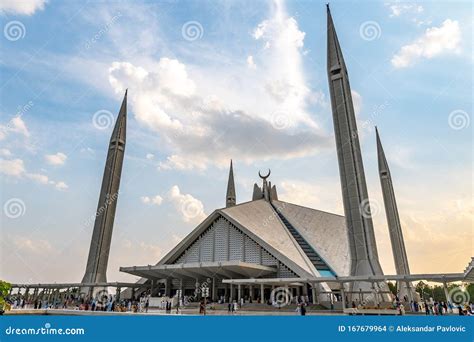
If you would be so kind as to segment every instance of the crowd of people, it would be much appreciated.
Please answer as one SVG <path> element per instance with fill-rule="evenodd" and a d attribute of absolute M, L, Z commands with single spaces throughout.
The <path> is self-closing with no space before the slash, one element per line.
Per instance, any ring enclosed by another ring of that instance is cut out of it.
<path fill-rule="evenodd" d="M 10 297 L 7 301 L 9 308 L 16 309 L 68 309 L 90 311 L 121 312 L 143 312 L 148 313 L 150 305 L 150 294 L 144 293 L 139 297 L 128 299 L 121 299 L 117 300 L 116 296 L 108 294 L 98 296 L 91 298 L 70 294 L 63 300 L 56 299 L 50 300 L 37 297 L 34 299 L 19 295 Z M 399 315 L 405 315 L 407 311 L 428 315 L 451 315 L 455 314 L 463 316 L 474 316 L 474 303 L 456 304 L 449 302 L 429 300 L 417 301 L 400 301 L 396 296 L 391 306 L 397 310 Z M 228 314 L 234 314 L 243 308 L 245 303 L 252 304 L 252 300 L 247 298 L 241 298 L 240 301 L 221 298 L 215 303 L 202 299 L 199 303 L 199 314 L 206 314 L 207 309 L 214 309 L 216 304 L 225 304 L 227 301 L 227 308 Z M 193 297 L 185 297 L 179 300 L 167 297 L 163 297 L 157 306 L 155 302 L 155 308 L 162 310 L 167 314 L 171 314 L 174 306 L 176 313 L 180 313 L 180 308 L 193 301 Z M 308 298 L 302 297 L 294 297 L 291 303 L 285 303 L 285 305 L 292 304 L 296 304 L 296 312 L 300 315 L 306 315 L 308 302 Z M 352 308 L 357 308 L 359 309 L 366 308 L 356 302 L 352 302 Z M 266 304 L 279 307 L 279 303 L 268 300 Z M 255 303 L 260 303 L 259 298 Z"/>

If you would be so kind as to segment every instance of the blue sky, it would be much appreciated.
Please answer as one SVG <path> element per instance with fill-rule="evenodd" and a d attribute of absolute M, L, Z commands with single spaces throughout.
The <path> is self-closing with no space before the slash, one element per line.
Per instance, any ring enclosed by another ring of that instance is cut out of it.
<path fill-rule="evenodd" d="M 134 280 L 118 271 L 118 267 L 154 263 L 189 232 L 207 214 L 224 205 L 229 158 L 233 158 L 238 202 L 248 201 L 259 169 L 270 168 L 281 199 L 330 212 L 343 213 L 326 73 L 326 14 L 324 2 L 308 1 L 131 1 L 95 2 L 23 0 L 2 2 L 0 19 L 3 30 L 1 46 L 0 160 L 2 207 L 0 277 L 16 282 L 80 281 L 83 274 L 92 231 L 90 219 L 96 208 L 108 141 L 125 88 L 129 88 L 129 115 L 126 153 L 108 271 L 109 280 Z M 377 172 L 374 124 L 378 126 L 393 176 L 412 272 L 461 272 L 473 253 L 472 150 L 472 6 L 469 2 L 438 1 L 434 2 L 332 1 L 331 10 L 348 68 L 357 116 L 381 262 L 386 273 L 395 273 Z M 11 213 L 15 203 L 19 204 L 20 214 Z"/>

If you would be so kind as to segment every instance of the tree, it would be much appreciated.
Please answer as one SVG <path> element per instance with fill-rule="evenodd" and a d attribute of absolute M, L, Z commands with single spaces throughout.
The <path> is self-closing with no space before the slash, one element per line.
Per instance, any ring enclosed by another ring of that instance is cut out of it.
<path fill-rule="evenodd" d="M 397 295 L 397 289 L 396 284 L 392 282 L 388 282 L 388 287 L 390 291 L 393 295 Z"/>
<path fill-rule="evenodd" d="M 11 288 L 11 284 L 5 281 L 1 280 L 0 281 L 0 311 L 3 313 L 5 305 L 5 300 L 9 293 Z"/>

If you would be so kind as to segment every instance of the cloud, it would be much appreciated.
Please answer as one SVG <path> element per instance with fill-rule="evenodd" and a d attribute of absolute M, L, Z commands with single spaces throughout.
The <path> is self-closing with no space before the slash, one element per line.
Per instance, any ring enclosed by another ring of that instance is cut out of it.
<path fill-rule="evenodd" d="M 25 178 L 30 179 L 38 183 L 46 185 L 52 185 L 58 190 L 64 190 L 68 188 L 68 186 L 65 182 L 61 181 L 57 182 L 57 181 L 50 180 L 48 176 L 40 173 L 29 173 L 25 168 L 23 160 L 19 159 L 14 159 L 8 160 L 4 159 L 0 159 L 0 173 L 13 177 L 18 178 Z"/>
<path fill-rule="evenodd" d="M 391 60 L 392 65 L 397 68 L 403 68 L 413 65 L 418 60 L 423 58 L 430 59 L 447 52 L 456 53 L 460 52 L 461 32 L 459 24 L 456 20 L 446 19 L 440 27 L 432 27 L 427 29 L 423 35 L 414 42 L 408 45 L 403 46 L 393 57 Z"/>
<path fill-rule="evenodd" d="M 57 152 L 59 153 L 49 155 L 45 155 L 45 158 L 48 163 L 52 165 L 64 165 L 67 159 L 67 155 L 63 154 L 65 153 Z"/>
<path fill-rule="evenodd" d="M 0 156 L 7 157 L 11 157 L 12 155 L 11 151 L 7 149 L 3 148 L 1 148 L 0 151 Z"/>
<path fill-rule="evenodd" d="M 29 173 L 25 176 L 39 183 L 44 184 L 49 184 L 49 177 L 45 175 L 41 174 L 33 173 Z"/>
<path fill-rule="evenodd" d="M 154 159 L 154 155 L 150 153 L 147 153 L 146 155 L 146 159 L 150 160 Z"/>
<path fill-rule="evenodd" d="M 198 223 L 205 219 L 207 215 L 205 214 L 202 202 L 198 199 L 189 194 L 182 194 L 178 186 L 174 185 L 170 190 L 167 195 L 168 199 L 173 203 L 177 211 L 182 215 L 182 219 L 186 222 L 193 222 Z"/>
<path fill-rule="evenodd" d="M 384 5 L 388 6 L 391 12 L 390 17 L 398 17 L 403 14 L 405 13 L 409 13 L 414 14 L 422 13 L 424 10 L 423 6 L 417 4 L 403 3 L 387 3 Z"/>
<path fill-rule="evenodd" d="M 356 117 L 360 117 L 360 115 L 362 107 L 362 97 L 359 93 L 354 90 L 351 90 L 351 93 L 353 102 L 354 110 Z"/>
<path fill-rule="evenodd" d="M 0 12 L 7 13 L 22 15 L 27 15 L 29 16 L 34 14 L 38 10 L 43 10 L 47 1 L 45 0 L 2 0 L 0 3 Z"/>
<path fill-rule="evenodd" d="M 153 204 L 158 206 L 162 204 L 163 200 L 163 198 L 159 195 L 157 195 L 153 197 L 143 196 L 140 198 L 142 202 L 142 203 L 147 204 Z"/>
<path fill-rule="evenodd" d="M 164 149 L 166 154 L 159 162 L 159 170 L 174 169 L 207 169 L 210 165 L 225 167 L 231 157 L 247 163 L 263 160 L 278 159 L 282 160 L 311 155 L 329 147 L 332 143 L 330 136 L 321 130 L 307 107 L 318 102 L 321 97 L 310 90 L 306 83 L 302 62 L 302 52 L 305 33 L 299 30 L 297 20 L 288 17 L 282 5 L 278 1 L 269 19 L 261 22 L 252 34 L 254 38 L 262 42 L 265 47 L 251 55 L 253 63 L 259 66 L 258 70 L 251 69 L 240 60 L 230 61 L 225 69 L 219 69 L 219 63 L 213 64 L 212 70 L 200 65 L 185 64 L 180 60 L 163 57 L 159 60 L 141 64 L 119 61 L 112 63 L 109 69 L 109 82 L 115 92 L 120 94 L 129 87 L 129 101 L 137 121 L 158 135 L 160 140 L 160 148 Z"/>
<path fill-rule="evenodd" d="M 291 203 L 307 207 L 343 215 L 343 206 L 340 195 L 340 186 L 337 182 L 329 181 L 324 181 L 324 188 L 316 184 L 316 183 L 292 179 L 287 179 L 282 181 L 277 186 L 278 195 L 279 199 Z"/>
<path fill-rule="evenodd" d="M 24 163 L 23 160 L 19 159 L 15 159 L 11 160 L 0 159 L 0 173 L 7 175 L 16 177 L 20 177 L 25 171 Z"/>
<path fill-rule="evenodd" d="M 10 132 L 21 134 L 26 137 L 30 136 L 29 130 L 28 130 L 26 125 L 21 116 L 15 116 L 5 125 L 0 125 L 0 140 L 1 140 L 5 139 Z"/>
<path fill-rule="evenodd" d="M 11 238 L 16 248 L 23 252 L 31 252 L 37 254 L 45 254 L 52 251 L 53 249 L 51 245 L 47 240 L 37 239 L 31 239 L 24 236 L 15 236 Z"/>
<path fill-rule="evenodd" d="M 60 181 L 55 183 L 55 188 L 59 190 L 65 190 L 69 187 L 68 186 L 65 182 L 62 181 Z"/>
<path fill-rule="evenodd" d="M 254 61 L 253 56 L 248 56 L 246 62 L 247 60 L 247 66 L 251 69 L 256 69 L 257 67 Z"/>
<path fill-rule="evenodd" d="M 142 241 L 132 241 L 128 239 L 121 240 L 121 246 L 124 250 L 128 252 L 129 259 L 127 262 L 131 262 L 129 260 L 133 260 L 139 258 L 140 260 L 143 259 L 143 262 L 150 262 L 150 261 L 154 262 L 162 257 L 162 249 L 160 246 L 152 244 Z M 132 251 L 136 251 L 134 252 L 141 251 L 140 256 L 135 255 L 131 256 L 129 254 Z"/>

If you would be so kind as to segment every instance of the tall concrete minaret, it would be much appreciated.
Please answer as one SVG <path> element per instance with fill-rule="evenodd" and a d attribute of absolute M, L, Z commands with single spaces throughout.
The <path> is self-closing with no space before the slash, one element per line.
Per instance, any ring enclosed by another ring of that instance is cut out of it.
<path fill-rule="evenodd" d="M 335 134 L 339 168 L 341 182 L 343 202 L 348 234 L 351 258 L 351 275 L 379 275 L 383 273 L 379 262 L 371 214 L 358 134 L 347 69 L 342 54 L 331 15 L 329 5 L 327 5 L 327 68 Z M 368 284 L 353 283 L 352 291 L 365 290 Z"/>
<path fill-rule="evenodd" d="M 384 202 L 389 231 L 396 271 L 397 275 L 405 275 L 410 274 L 410 272 L 406 250 L 401 226 L 398 211 L 391 175 L 389 168 L 381 142 L 378 131 L 376 126 L 376 136 L 378 160 L 378 167 Z M 398 282 L 399 296 L 401 298 L 407 296 L 408 300 L 413 300 L 413 289 L 410 283 L 406 282 Z"/>
<path fill-rule="evenodd" d="M 82 281 L 84 283 L 91 283 L 106 282 L 106 275 L 116 207 L 119 191 L 126 139 L 127 99 L 127 92 L 126 90 L 110 141 L 108 151 L 97 210 L 93 232 L 85 274 Z"/>
<path fill-rule="evenodd" d="M 236 197 L 234 180 L 232 159 L 231 160 L 227 187 L 226 200 L 226 207 L 231 207 L 236 205 Z"/>

